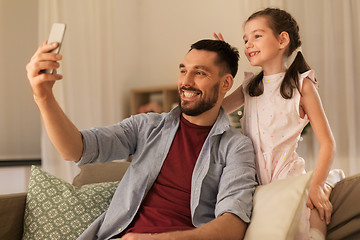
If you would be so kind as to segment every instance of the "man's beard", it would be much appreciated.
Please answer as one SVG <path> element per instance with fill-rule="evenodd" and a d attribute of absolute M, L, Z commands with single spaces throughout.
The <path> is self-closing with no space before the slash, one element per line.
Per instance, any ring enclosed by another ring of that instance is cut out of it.
<path fill-rule="evenodd" d="M 206 99 L 201 99 L 192 107 L 186 107 L 188 101 L 185 101 L 183 103 L 180 96 L 179 100 L 179 105 L 182 112 L 183 113 L 189 116 L 197 116 L 211 109 L 216 105 L 218 98 L 219 87 L 219 83 L 217 83 L 214 87 L 212 92 L 208 95 L 210 96 Z M 189 90 L 193 90 L 200 91 L 198 90 L 193 88 L 189 88 L 183 87 L 180 89 Z"/>

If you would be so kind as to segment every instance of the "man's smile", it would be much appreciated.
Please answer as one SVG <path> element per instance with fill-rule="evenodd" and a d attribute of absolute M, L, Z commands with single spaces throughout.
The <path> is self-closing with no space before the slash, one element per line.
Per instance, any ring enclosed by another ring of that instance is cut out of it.
<path fill-rule="evenodd" d="M 181 91 L 181 96 L 183 100 L 189 100 L 193 99 L 202 93 L 201 92 L 201 91 L 194 89 L 187 89 L 183 87 L 182 89 L 181 87 L 180 93 Z"/>

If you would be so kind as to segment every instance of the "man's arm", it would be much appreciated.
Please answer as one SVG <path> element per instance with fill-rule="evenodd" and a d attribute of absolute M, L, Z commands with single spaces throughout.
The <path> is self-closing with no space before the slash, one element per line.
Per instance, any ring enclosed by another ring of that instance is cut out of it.
<path fill-rule="evenodd" d="M 247 224 L 234 214 L 230 213 L 225 213 L 217 218 L 199 227 L 192 230 L 170 232 L 166 233 L 154 234 L 132 234 L 134 233 L 127 234 L 120 239 L 122 240 L 151 240 L 155 239 L 160 240 L 237 240 L 243 239 L 246 230 Z"/>
<path fill-rule="evenodd" d="M 54 145 L 65 160 L 69 160 L 76 161 L 80 159 L 83 151 L 83 145 L 81 133 L 67 117 L 55 99 L 52 89 L 56 81 L 62 79 L 62 76 L 56 73 L 52 74 L 45 73 L 41 70 L 50 69 L 55 69 L 59 68 L 59 64 L 57 61 L 62 59 L 61 54 L 49 53 L 49 51 L 57 47 L 58 43 L 48 44 L 46 41 L 35 53 L 26 67 L 28 78 L 33 91 L 34 99 L 40 111 L 48 135 Z"/>

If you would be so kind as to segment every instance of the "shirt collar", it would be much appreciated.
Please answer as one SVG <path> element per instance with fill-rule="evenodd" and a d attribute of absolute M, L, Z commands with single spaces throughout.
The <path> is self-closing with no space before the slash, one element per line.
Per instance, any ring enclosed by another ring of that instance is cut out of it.
<path fill-rule="evenodd" d="M 214 135 L 221 134 L 226 131 L 230 128 L 230 123 L 227 114 L 226 114 L 224 109 L 221 107 L 217 118 L 215 122 L 211 131 L 213 136 Z M 168 117 L 170 121 L 170 119 L 179 121 L 180 119 L 180 117 L 181 111 L 179 106 L 174 107 L 169 113 Z"/>

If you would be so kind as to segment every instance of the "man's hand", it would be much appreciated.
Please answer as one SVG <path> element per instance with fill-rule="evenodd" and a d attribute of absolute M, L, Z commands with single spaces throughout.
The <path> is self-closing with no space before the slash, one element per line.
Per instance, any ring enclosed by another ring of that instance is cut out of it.
<path fill-rule="evenodd" d="M 62 59 L 62 55 L 54 53 L 48 53 L 57 47 L 59 43 L 50 43 L 44 42 L 44 44 L 37 49 L 37 50 L 26 67 L 28 79 L 32 88 L 35 100 L 44 99 L 52 95 L 52 88 L 55 82 L 56 81 L 62 79 L 62 75 L 56 73 L 56 71 L 52 74 L 48 74 L 43 72 L 43 70 L 48 69 L 58 69 L 60 65 L 57 61 Z"/>
<path fill-rule="evenodd" d="M 82 135 L 76 127 L 69 119 L 62 110 L 55 98 L 52 90 L 54 83 L 58 80 L 62 79 L 62 75 L 57 74 L 56 71 L 52 74 L 45 73 L 43 70 L 50 69 L 58 69 L 60 65 L 57 61 L 62 59 L 62 56 L 59 54 L 48 52 L 58 47 L 58 43 L 50 43 L 44 42 L 37 50 L 26 67 L 28 78 L 33 91 L 34 98 L 39 109 L 43 120 L 44 125 L 50 139 L 63 158 L 64 160 L 79 161 L 82 155 L 83 147 Z"/>

